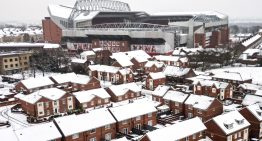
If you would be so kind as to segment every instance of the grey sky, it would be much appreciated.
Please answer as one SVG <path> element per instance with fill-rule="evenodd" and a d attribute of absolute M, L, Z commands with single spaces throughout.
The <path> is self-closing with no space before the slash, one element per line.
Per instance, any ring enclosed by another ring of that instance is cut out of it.
<path fill-rule="evenodd" d="M 164 12 L 192 11 L 206 11 L 213 10 L 228 14 L 231 19 L 242 19 L 246 18 L 251 19 L 262 19 L 262 8 L 259 7 L 262 5 L 262 0 L 120 0 L 126 2 L 130 4 L 132 10 L 139 11 L 145 11 L 149 13 Z M 47 8 L 48 4 L 52 4 L 73 5 L 75 0 L 1 0 L 0 9 L 0 22 L 13 21 L 28 23 L 31 22 L 37 23 L 41 23 L 41 19 L 48 15 Z"/>

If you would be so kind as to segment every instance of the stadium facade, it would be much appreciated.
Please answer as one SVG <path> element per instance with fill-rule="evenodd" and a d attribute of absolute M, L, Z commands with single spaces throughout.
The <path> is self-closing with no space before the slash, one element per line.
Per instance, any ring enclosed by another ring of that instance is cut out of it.
<path fill-rule="evenodd" d="M 112 52 L 125 51 L 141 49 L 151 54 L 164 54 L 172 52 L 176 47 L 185 46 L 192 48 L 198 47 L 211 48 L 222 47 L 228 44 L 229 39 L 228 16 L 220 13 L 211 11 L 212 12 L 178 13 L 160 13 L 150 14 L 143 11 L 132 11 L 127 3 L 110 0 L 77 0 L 74 6 L 70 7 L 59 5 L 49 5 L 48 9 L 50 16 L 42 21 L 43 25 L 44 35 L 45 40 L 51 42 L 64 44 L 71 50 L 76 50 L 80 49 L 85 50 L 89 50 L 93 48 L 100 48 L 108 50 Z"/>

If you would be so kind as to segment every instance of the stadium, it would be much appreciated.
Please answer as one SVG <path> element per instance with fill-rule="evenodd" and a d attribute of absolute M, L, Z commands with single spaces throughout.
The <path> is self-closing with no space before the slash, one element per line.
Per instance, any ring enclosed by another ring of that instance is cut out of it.
<path fill-rule="evenodd" d="M 158 13 L 150 14 L 143 11 L 132 11 L 129 5 L 120 1 L 108 0 L 77 0 L 75 4 L 71 7 L 59 5 L 49 5 L 48 10 L 50 17 L 45 18 L 42 22 L 43 24 L 43 29 L 44 39 L 49 42 L 56 43 L 60 43 L 65 46 L 71 51 L 75 51 L 79 49 L 86 50 L 90 50 L 94 48 L 101 48 L 113 52 L 136 50 L 143 50 L 150 54 L 170 54 L 176 47 L 185 46 L 192 48 L 200 47 L 207 48 L 212 48 L 223 47 L 228 44 L 229 40 L 228 16 L 215 11 L 199 12 L 190 12 Z"/>

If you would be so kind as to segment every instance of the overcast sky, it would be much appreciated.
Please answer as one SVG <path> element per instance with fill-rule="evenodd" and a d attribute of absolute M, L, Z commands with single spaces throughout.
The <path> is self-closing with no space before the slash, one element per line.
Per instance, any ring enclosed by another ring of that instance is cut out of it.
<path fill-rule="evenodd" d="M 145 11 L 149 13 L 165 12 L 194 11 L 208 11 L 213 10 L 228 14 L 231 19 L 246 19 L 244 18 L 253 19 L 262 19 L 262 10 L 261 6 L 262 4 L 262 0 L 119 0 L 130 4 L 132 10 L 139 11 Z M 52 4 L 71 5 L 73 6 L 75 0 L 1 0 L 0 9 L 0 22 L 9 22 L 13 21 L 27 23 L 41 23 L 41 19 L 48 15 L 47 8 L 48 4 Z"/>

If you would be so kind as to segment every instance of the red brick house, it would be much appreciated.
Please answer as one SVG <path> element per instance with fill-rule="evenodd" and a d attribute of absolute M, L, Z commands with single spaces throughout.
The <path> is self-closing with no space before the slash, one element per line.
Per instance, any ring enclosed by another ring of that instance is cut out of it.
<path fill-rule="evenodd" d="M 241 93 L 248 93 L 255 94 L 256 92 L 257 91 L 262 89 L 262 86 L 257 84 L 247 83 L 242 83 L 244 84 L 240 84 L 238 88 L 238 91 Z"/>
<path fill-rule="evenodd" d="M 151 73 L 147 76 L 146 81 L 146 89 L 151 90 L 153 90 L 160 85 L 165 85 L 166 83 L 166 75 L 165 77 L 164 73 L 160 72 L 156 73 Z"/>
<path fill-rule="evenodd" d="M 35 92 L 28 95 L 23 95 L 19 96 L 19 103 L 20 103 L 23 110 L 29 115 L 37 118 L 41 118 L 49 116 L 67 112 L 75 109 L 75 100 L 74 96 L 71 95 L 62 90 L 55 88 L 49 88 L 47 89 L 43 89 Z"/>
<path fill-rule="evenodd" d="M 74 91 L 78 91 L 94 89 L 99 88 L 101 87 L 100 82 L 97 78 L 91 76 L 83 75 L 78 75 L 74 73 L 65 73 L 67 74 L 62 74 L 50 77 L 50 79 L 55 83 L 55 87 L 56 86 L 70 92 Z"/>
<path fill-rule="evenodd" d="M 129 83 L 118 85 L 113 85 L 108 88 L 107 91 L 110 95 L 111 96 L 111 100 L 114 102 L 118 102 L 132 99 L 137 98 L 141 96 L 141 89 L 137 84 L 133 82 L 134 83 Z"/>
<path fill-rule="evenodd" d="M 97 78 L 97 79 L 110 82 L 114 84 L 120 84 L 133 82 L 134 77 L 133 72 L 131 69 L 127 68 L 120 69 L 119 67 L 110 66 L 100 65 L 92 65 L 88 67 L 89 76 L 92 76 Z"/>
<path fill-rule="evenodd" d="M 163 62 L 153 61 L 148 61 L 145 65 L 144 67 L 145 73 L 149 74 L 148 73 L 158 72 L 162 72 L 165 67 L 165 64 Z"/>
<path fill-rule="evenodd" d="M 194 71 L 193 72 L 192 68 L 185 68 L 173 66 L 166 66 L 166 67 L 163 72 L 166 75 L 167 79 L 167 83 L 173 84 L 176 83 L 183 83 L 183 84 L 187 82 L 186 79 L 191 77 L 195 77 L 196 75 Z"/>
<path fill-rule="evenodd" d="M 79 115 L 74 115 L 66 116 L 58 118 L 55 118 L 54 122 L 57 127 L 62 133 L 63 137 L 62 138 L 63 141 L 92 141 L 109 140 L 114 139 L 116 136 L 116 122 L 114 118 L 107 109 L 96 109 L 98 110 L 93 110 L 88 113 L 83 114 Z"/>
<path fill-rule="evenodd" d="M 15 90 L 18 92 L 23 92 L 27 94 L 37 91 L 41 89 L 52 88 L 54 86 L 54 82 L 52 81 L 47 77 L 39 77 L 37 78 L 31 78 L 24 80 L 23 80 L 19 82 L 15 85 Z"/>
<path fill-rule="evenodd" d="M 96 56 L 96 55 L 94 51 L 85 51 L 80 54 L 80 58 L 83 60 L 89 61 L 93 61 L 94 63 Z"/>
<path fill-rule="evenodd" d="M 183 92 L 171 90 L 169 90 L 165 95 L 163 98 L 164 100 L 165 105 L 167 105 L 171 111 L 175 114 L 180 114 L 184 115 L 185 110 L 185 106 L 184 103 L 189 96 L 190 95 Z"/>
<path fill-rule="evenodd" d="M 187 67 L 189 66 L 189 62 L 187 57 L 183 57 L 183 58 L 176 56 L 172 56 L 160 55 L 156 55 L 158 56 L 154 56 L 154 57 L 157 61 L 164 62 L 166 65 L 180 67 Z"/>
<path fill-rule="evenodd" d="M 262 107 L 261 103 L 257 104 L 250 105 L 244 108 L 239 111 L 241 114 L 251 125 L 249 129 L 249 137 L 253 139 L 261 140 L 262 138 Z"/>
<path fill-rule="evenodd" d="M 113 62 L 111 66 L 113 66 L 123 68 L 132 68 L 134 64 L 131 62 L 129 57 L 122 53 L 116 53 L 114 54 L 110 57 L 114 60 L 111 62 Z"/>
<path fill-rule="evenodd" d="M 234 87 L 234 91 L 240 84 L 247 83 L 252 83 L 252 79 L 251 76 L 239 73 L 240 72 L 235 72 L 223 71 L 225 72 L 216 73 L 212 76 L 212 80 L 224 82 L 231 83 Z"/>
<path fill-rule="evenodd" d="M 171 125 L 160 129 L 155 130 L 144 135 L 140 141 L 198 141 L 205 138 L 204 132 L 206 131 L 206 128 L 202 121 L 197 117 L 194 118 L 180 122 L 176 124 Z"/>
<path fill-rule="evenodd" d="M 95 89 L 84 91 L 82 91 L 74 93 L 73 94 L 76 98 L 76 103 L 77 107 L 84 109 L 84 110 L 90 108 L 100 107 L 110 103 L 110 96 L 104 88 L 97 88 L 99 89 Z"/>
<path fill-rule="evenodd" d="M 100 82 L 97 78 L 84 75 L 77 75 L 77 77 L 72 80 L 71 81 L 71 86 L 73 91 L 80 91 L 87 90 L 96 89 L 101 87 Z"/>
<path fill-rule="evenodd" d="M 117 125 L 116 128 L 117 132 L 120 132 L 124 134 L 129 134 L 132 129 L 135 128 L 140 130 L 144 128 L 145 125 L 153 126 L 156 125 L 156 113 L 157 111 L 155 107 L 150 103 L 146 103 L 138 102 L 136 103 L 131 103 L 121 106 L 110 108 L 109 109 L 112 114 L 117 121 Z"/>
<path fill-rule="evenodd" d="M 229 83 L 216 81 L 210 80 L 198 80 L 194 82 L 193 81 L 194 87 L 193 89 L 194 93 L 194 94 L 201 95 L 205 95 L 216 98 L 221 99 L 219 100 L 232 99 L 233 97 L 233 86 Z"/>
<path fill-rule="evenodd" d="M 249 140 L 249 131 L 250 123 L 237 111 L 234 111 L 227 113 L 213 118 L 205 123 L 206 128 L 207 126 L 206 136 L 215 141 L 240 141 L 238 140 L 247 141 Z"/>
<path fill-rule="evenodd" d="M 16 135 L 17 138 L 17 141 L 30 141 L 28 140 L 41 141 L 39 140 L 46 141 L 62 141 L 62 136 L 61 134 L 53 122 L 48 122 L 50 123 L 45 123 L 39 124 L 32 126 L 24 128 L 19 129 L 15 131 L 14 131 Z M 9 140 L 12 141 L 16 141 L 16 140 Z"/>
<path fill-rule="evenodd" d="M 161 105 L 164 104 L 164 99 L 163 98 L 166 93 L 170 90 L 170 86 L 160 85 L 153 91 L 152 96 L 152 100 L 155 101 L 162 103 L 161 104 Z"/>
<path fill-rule="evenodd" d="M 185 117 L 188 118 L 197 117 L 197 116 L 203 120 L 201 121 L 206 121 L 214 117 L 223 113 L 223 106 L 221 102 L 215 98 L 202 95 L 199 95 L 191 94 L 187 99 L 185 102 Z"/>

